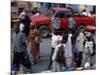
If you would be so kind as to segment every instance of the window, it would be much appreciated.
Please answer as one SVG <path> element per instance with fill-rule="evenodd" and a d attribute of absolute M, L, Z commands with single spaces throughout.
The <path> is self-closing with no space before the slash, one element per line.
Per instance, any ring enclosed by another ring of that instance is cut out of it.
<path fill-rule="evenodd" d="M 65 18 L 69 17 L 73 15 L 71 12 L 61 11 L 60 11 L 56 13 L 55 17 L 58 18 Z"/>

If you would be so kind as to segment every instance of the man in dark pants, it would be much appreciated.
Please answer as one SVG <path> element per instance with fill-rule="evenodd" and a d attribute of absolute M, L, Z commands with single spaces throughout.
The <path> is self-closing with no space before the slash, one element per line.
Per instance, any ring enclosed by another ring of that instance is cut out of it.
<path fill-rule="evenodd" d="M 82 57 L 83 53 L 81 52 L 79 52 L 77 61 L 76 62 L 77 67 L 80 67 L 82 62 L 83 56 Z"/>
<path fill-rule="evenodd" d="M 14 52 L 14 56 L 13 65 L 16 64 L 17 65 L 17 69 L 19 69 L 19 65 L 22 64 L 23 64 L 24 60 L 24 56 L 26 49 L 26 36 L 24 32 L 23 34 L 24 26 L 23 24 L 20 24 L 19 30 L 20 30 L 17 35 L 16 40 L 16 44 Z"/>

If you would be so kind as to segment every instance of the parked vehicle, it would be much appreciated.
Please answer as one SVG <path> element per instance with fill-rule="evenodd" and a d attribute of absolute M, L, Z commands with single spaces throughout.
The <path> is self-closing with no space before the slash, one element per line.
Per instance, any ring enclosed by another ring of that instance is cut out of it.
<path fill-rule="evenodd" d="M 68 23 L 69 16 L 73 15 L 74 19 L 76 22 L 76 23 L 75 27 L 79 29 L 82 29 L 86 27 L 84 26 L 91 25 L 95 25 L 95 18 L 81 15 L 77 14 L 76 15 L 73 11 L 73 9 L 67 8 L 63 8 L 57 7 L 55 8 L 51 8 L 49 11 L 49 15 L 48 16 L 42 15 L 34 16 L 30 16 L 30 18 L 31 22 L 36 24 L 36 25 L 39 30 L 42 37 L 47 37 L 50 32 L 52 29 L 53 28 L 57 29 L 62 30 L 68 29 L 69 21 Z"/>

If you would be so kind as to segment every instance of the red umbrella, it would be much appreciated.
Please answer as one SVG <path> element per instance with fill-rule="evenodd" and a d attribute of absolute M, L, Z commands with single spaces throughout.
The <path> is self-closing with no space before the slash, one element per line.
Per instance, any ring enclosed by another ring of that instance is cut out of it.
<path fill-rule="evenodd" d="M 94 26 L 87 26 L 86 29 L 86 31 L 92 31 L 96 30 L 96 27 Z"/>

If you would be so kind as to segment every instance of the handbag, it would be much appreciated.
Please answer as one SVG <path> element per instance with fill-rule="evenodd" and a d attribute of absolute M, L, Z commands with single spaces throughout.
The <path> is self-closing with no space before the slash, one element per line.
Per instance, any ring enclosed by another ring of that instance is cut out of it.
<path fill-rule="evenodd" d="M 60 63 L 64 63 L 65 60 L 64 57 L 63 45 L 61 46 L 60 46 L 56 57 L 56 61 Z"/>

